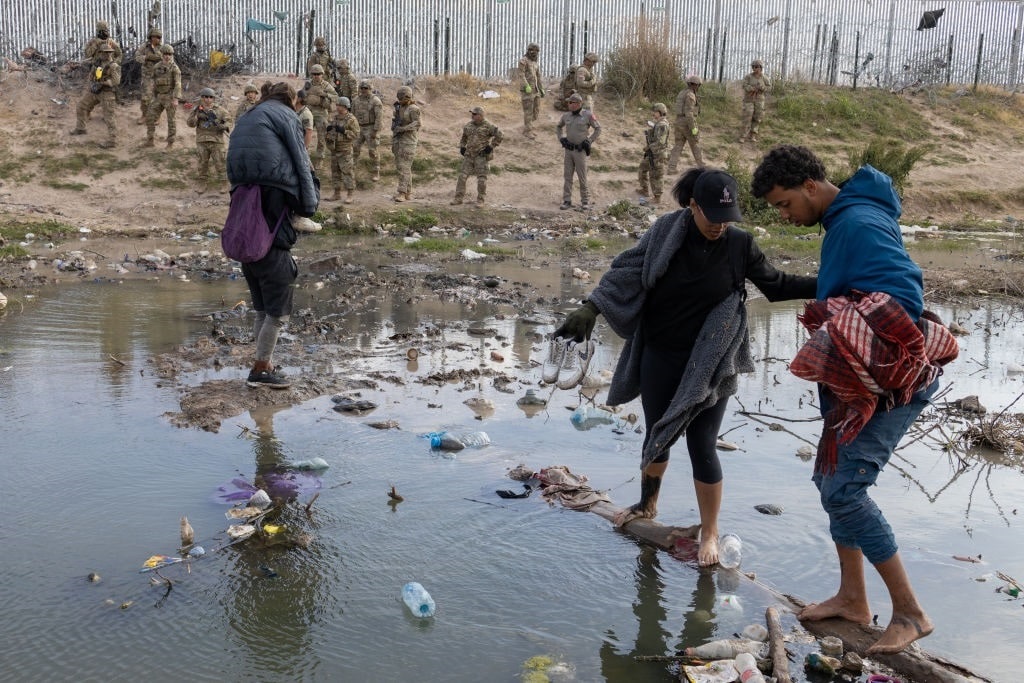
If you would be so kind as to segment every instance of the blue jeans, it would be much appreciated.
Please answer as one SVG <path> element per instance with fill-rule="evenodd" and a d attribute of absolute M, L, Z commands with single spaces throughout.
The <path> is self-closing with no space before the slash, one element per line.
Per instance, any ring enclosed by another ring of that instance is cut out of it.
<path fill-rule="evenodd" d="M 819 491 L 822 506 L 829 516 L 831 535 L 836 544 L 851 548 L 859 548 L 870 562 L 877 565 L 893 557 L 898 549 L 893 532 L 881 511 L 868 494 L 868 488 L 874 484 L 898 443 L 924 408 L 939 386 L 937 380 L 927 388 L 915 394 L 910 403 L 890 410 L 878 409 L 851 444 L 838 446 L 837 468 L 833 474 L 814 473 L 813 479 Z M 828 409 L 823 402 L 822 413 Z"/>

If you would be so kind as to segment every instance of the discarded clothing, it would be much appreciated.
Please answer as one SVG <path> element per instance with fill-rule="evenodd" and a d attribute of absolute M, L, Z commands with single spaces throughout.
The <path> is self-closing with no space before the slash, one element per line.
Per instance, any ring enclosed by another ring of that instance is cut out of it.
<path fill-rule="evenodd" d="M 599 502 L 611 502 L 606 492 L 595 490 L 585 484 L 588 480 L 586 476 L 573 474 L 566 466 L 554 466 L 540 470 L 537 474 L 540 481 L 542 496 L 553 506 L 557 500 L 563 506 L 573 510 L 586 511 Z"/>

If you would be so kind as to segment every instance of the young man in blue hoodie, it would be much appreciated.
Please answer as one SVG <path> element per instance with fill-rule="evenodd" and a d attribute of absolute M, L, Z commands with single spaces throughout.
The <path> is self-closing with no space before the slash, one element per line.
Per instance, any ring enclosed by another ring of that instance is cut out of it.
<path fill-rule="evenodd" d="M 851 291 L 888 293 L 916 324 L 924 311 L 922 272 L 905 251 L 898 222 L 902 206 L 889 177 L 870 166 L 861 167 L 848 181 L 837 187 L 826 179 L 824 165 L 808 148 L 785 144 L 770 150 L 754 172 L 751 192 L 778 209 L 783 219 L 798 225 L 811 226 L 820 222 L 824 229 L 816 294 L 817 300 L 849 295 Z M 867 650 L 868 654 L 899 653 L 914 641 L 931 633 L 934 626 L 918 602 L 900 558 L 891 527 L 867 492 L 890 457 L 893 450 L 938 386 L 936 381 L 915 394 L 909 403 L 886 410 L 881 405 L 850 443 L 838 446 L 838 462 L 831 471 L 816 471 L 813 478 L 830 521 L 830 529 L 840 562 L 840 586 L 835 596 L 807 607 L 798 615 L 802 621 L 838 617 L 866 625 L 873 621 L 864 578 L 864 557 L 873 564 L 887 587 L 893 607 L 892 619 L 880 639 Z"/>

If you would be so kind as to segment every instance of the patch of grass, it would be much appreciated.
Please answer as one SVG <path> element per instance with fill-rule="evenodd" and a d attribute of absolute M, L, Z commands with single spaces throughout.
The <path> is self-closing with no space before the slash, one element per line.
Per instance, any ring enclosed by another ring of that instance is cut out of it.
<path fill-rule="evenodd" d="M 632 101 L 642 97 L 650 101 L 671 102 L 680 89 L 682 81 L 677 65 L 680 61 L 680 51 L 671 45 L 669 38 L 669 23 L 665 20 L 655 20 L 642 15 L 625 23 L 626 28 L 615 47 L 604 59 L 603 67 L 604 81 L 600 88 L 616 95 L 623 101 Z"/>
<path fill-rule="evenodd" d="M 811 128 L 820 136 L 826 136 L 841 140 L 854 140 L 866 134 L 878 138 L 890 138 L 908 142 L 925 141 L 931 138 L 931 125 L 904 99 L 877 88 L 871 88 L 854 91 L 842 88 L 834 88 L 808 83 L 786 82 L 773 86 L 773 105 L 769 107 L 768 118 L 765 127 L 774 137 L 804 139 Z"/>
<path fill-rule="evenodd" d="M 66 157 L 44 157 L 39 160 L 40 166 L 44 173 L 50 176 L 65 177 L 69 175 L 85 173 L 94 178 L 100 178 L 116 170 L 131 168 L 137 165 L 137 161 L 130 160 L 125 162 L 118 159 L 115 155 L 104 152 L 74 152 Z"/>
<path fill-rule="evenodd" d="M 16 244 L 11 244 L 0 247 L 0 261 L 11 260 L 18 260 L 28 256 L 29 252 L 22 247 Z"/>
<path fill-rule="evenodd" d="M 529 174 L 534 173 L 535 169 L 527 167 L 515 165 L 516 164 L 505 164 L 501 167 L 507 172 L 512 173 L 525 174 Z M 496 170 L 496 168 L 492 166 L 492 170 Z"/>
<path fill-rule="evenodd" d="M 15 220 L 11 220 L 0 223 L 0 235 L 9 240 L 20 241 L 24 239 L 26 234 L 31 233 L 35 234 L 37 238 L 44 238 L 50 240 L 74 232 L 77 228 L 68 224 L 53 220 L 34 222 Z"/>
<path fill-rule="evenodd" d="M 454 239 L 448 238 L 426 237 L 415 242 L 401 245 L 403 248 L 419 252 L 453 253 L 465 248 L 465 243 Z"/>
<path fill-rule="evenodd" d="M 164 178 L 144 178 L 139 181 L 140 185 L 144 187 L 158 189 L 185 189 L 190 185 L 183 180 L 179 179 L 162 177 Z"/>
<path fill-rule="evenodd" d="M 619 220 L 622 220 L 630 216 L 630 211 L 633 205 L 628 200 L 622 199 L 609 206 L 606 210 L 607 214 Z"/>
<path fill-rule="evenodd" d="M 908 177 L 914 165 L 924 157 L 931 148 L 927 145 L 923 145 L 907 148 L 901 143 L 888 140 L 874 139 L 858 154 L 851 151 L 850 158 L 850 171 L 851 175 L 863 165 L 869 164 L 890 176 L 899 195 L 903 196 L 907 183 Z"/>
<path fill-rule="evenodd" d="M 438 219 L 436 215 L 428 210 L 415 208 L 410 208 L 387 213 L 385 218 L 380 222 L 389 223 L 399 228 L 410 230 L 424 230 L 438 224 Z"/>
<path fill-rule="evenodd" d="M 57 189 L 76 191 L 80 192 L 88 189 L 89 185 L 85 183 L 73 182 L 49 181 L 45 181 L 43 184 L 52 188 Z"/>

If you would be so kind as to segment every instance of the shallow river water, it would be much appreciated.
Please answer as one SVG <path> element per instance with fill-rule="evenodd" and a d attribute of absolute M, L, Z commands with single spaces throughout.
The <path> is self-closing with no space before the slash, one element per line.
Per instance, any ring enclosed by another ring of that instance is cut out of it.
<path fill-rule="evenodd" d="M 381 406 L 365 417 L 336 414 L 327 396 L 282 411 L 266 410 L 226 419 L 219 433 L 174 428 L 163 415 L 178 408 L 176 388 L 157 379 L 146 359 L 204 334 L 208 325 L 187 317 L 247 297 L 242 280 L 187 284 L 169 279 L 156 282 L 85 282 L 13 302 L 0 320 L 0 502 L 0 668 L 6 681 L 195 680 L 515 681 L 535 655 L 553 658 L 553 680 L 666 681 L 674 679 L 666 664 L 636 662 L 634 656 L 669 654 L 762 621 L 770 593 L 642 546 L 595 515 L 548 507 L 539 497 L 502 501 L 494 490 L 520 488 L 504 474 L 511 466 L 567 465 L 622 505 L 636 501 L 640 434 L 608 424 L 579 431 L 568 420 L 577 393 L 539 390 L 551 403 L 532 417 L 514 403 L 539 378 L 546 325 L 526 325 L 510 310 L 487 305 L 436 304 L 416 307 L 382 299 L 379 315 L 362 317 L 352 343 L 363 351 L 353 374 L 386 371 L 405 380 L 361 393 Z M 925 437 L 901 449 L 873 492 L 897 532 L 906 566 L 937 631 L 922 646 L 999 681 L 1016 681 L 1024 632 L 1024 601 L 997 592 L 996 570 L 1024 580 L 1024 475 L 994 454 L 973 454 L 962 467 Z M 743 537 L 744 568 L 775 589 L 810 600 L 829 596 L 837 584 L 837 562 L 810 477 L 813 462 L 795 456 L 799 447 L 815 440 L 821 422 L 789 421 L 816 417 L 812 387 L 788 374 L 785 363 L 804 336 L 795 318 L 798 305 L 750 301 L 751 332 L 758 371 L 744 378 L 723 425 L 724 437 L 740 449 L 721 453 L 727 480 L 721 527 Z M 226 546 L 227 506 L 215 496 L 219 487 L 237 477 L 251 480 L 259 463 L 300 461 L 316 456 L 330 463 L 308 520 L 299 510 L 290 521 L 315 536 L 305 551 Z M 1024 362 L 1024 318 L 1019 307 L 995 304 L 972 308 L 933 307 L 973 331 L 942 379 L 949 400 L 976 393 L 991 412 L 1003 409 L 1024 390 L 1024 375 L 1007 371 Z M 407 363 L 404 346 L 387 340 L 394 333 L 449 320 L 478 321 L 497 330 L 497 337 L 478 338 L 452 328 L 448 346 Z M 659 520 L 672 525 L 697 522 L 686 454 L 678 448 L 662 491 Z M 174 583 L 170 593 L 138 570 L 151 554 L 176 554 L 179 516 L 188 515 L 207 556 L 162 570 Z M 455 272 L 497 272 L 507 279 L 536 282 L 560 297 L 581 296 L 589 289 L 558 271 L 460 263 Z M 486 377 L 472 385 L 427 386 L 416 380 L 438 370 L 492 366 L 521 379 L 505 394 Z M 487 431 L 493 444 L 447 457 L 431 451 L 422 434 L 443 428 Z M 414 620 L 399 599 L 401 586 L 412 579 L 424 584 L 438 603 L 436 617 Z M 621 343 L 601 324 L 595 370 L 612 368 Z M 881 624 L 890 614 L 883 586 L 869 570 L 869 590 Z M 242 378 L 241 367 L 202 372 L 188 381 Z M 464 400 L 489 398 L 496 410 L 479 421 Z M 782 516 L 764 516 L 753 509 L 759 502 L 781 505 Z M 397 420 L 399 430 L 376 430 L 366 421 Z M 385 491 L 393 484 L 406 500 L 390 506 Z M 938 418 L 950 436 L 958 431 L 955 421 Z M 980 564 L 957 561 L 953 555 L 982 557 Z M 764 423 L 736 413 L 743 405 Z M 722 604 L 735 593 L 740 609 Z"/>

